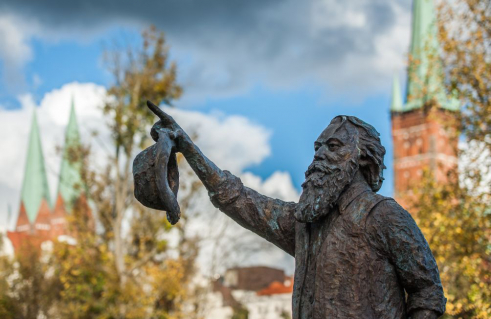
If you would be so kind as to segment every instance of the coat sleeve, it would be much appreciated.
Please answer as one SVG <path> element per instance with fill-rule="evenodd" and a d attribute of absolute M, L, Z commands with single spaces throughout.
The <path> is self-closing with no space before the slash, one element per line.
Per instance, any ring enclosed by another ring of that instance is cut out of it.
<path fill-rule="evenodd" d="M 371 232 L 381 247 L 382 253 L 386 255 L 394 266 L 398 277 L 407 294 L 407 310 L 409 314 L 418 309 L 431 310 L 441 315 L 445 312 L 446 299 L 443 290 L 437 265 L 434 257 L 426 240 L 411 215 L 393 200 L 388 200 L 380 203 L 373 211 L 370 223 L 376 232 Z"/>
<path fill-rule="evenodd" d="M 296 221 L 294 215 L 296 204 L 292 202 L 285 202 L 278 199 L 274 199 L 260 194 L 253 190 L 244 186 L 239 178 L 233 175 L 229 171 L 224 171 L 226 178 L 214 189 L 208 189 L 209 195 L 213 205 L 219 209 L 243 227 L 259 235 L 294 257 L 295 247 L 295 225 Z"/>

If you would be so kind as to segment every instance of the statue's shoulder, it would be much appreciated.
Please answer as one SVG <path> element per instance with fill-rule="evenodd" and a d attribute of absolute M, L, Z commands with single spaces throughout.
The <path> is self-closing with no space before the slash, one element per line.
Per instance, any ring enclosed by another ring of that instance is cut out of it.
<path fill-rule="evenodd" d="M 365 224 L 367 219 L 371 214 L 373 210 L 383 202 L 391 199 L 377 194 L 371 191 L 366 191 L 362 193 L 348 205 L 347 214 L 341 211 L 345 219 L 349 220 L 355 224 L 361 226 Z"/>
<path fill-rule="evenodd" d="M 385 207 L 394 205 L 398 205 L 396 201 L 392 198 L 383 196 L 371 191 L 368 191 L 363 193 L 360 199 L 361 202 L 363 203 L 365 212 L 369 214 L 373 211 L 376 210 L 380 210 L 380 207 Z"/>
<path fill-rule="evenodd" d="M 409 212 L 404 209 L 396 200 L 390 197 L 386 197 L 375 193 L 373 193 L 367 196 L 371 198 L 371 202 L 375 204 L 374 205 L 369 213 L 369 218 L 377 221 L 381 224 L 387 224 L 405 222 L 414 223 L 414 220 Z"/>

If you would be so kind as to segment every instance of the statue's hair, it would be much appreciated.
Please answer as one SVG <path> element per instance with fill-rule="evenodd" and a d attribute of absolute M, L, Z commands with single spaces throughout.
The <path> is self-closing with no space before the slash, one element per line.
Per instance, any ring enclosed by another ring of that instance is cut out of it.
<path fill-rule="evenodd" d="M 358 130 L 358 145 L 360 160 L 359 162 L 360 170 L 373 191 L 377 192 L 381 187 L 384 179 L 383 175 L 383 171 L 386 167 L 384 163 L 384 156 L 386 152 L 385 148 L 382 146 L 378 131 L 371 125 L 353 116 L 346 116 L 342 115 L 334 118 L 331 122 L 332 123 L 340 119 L 342 125 L 345 123 L 351 123 Z"/>

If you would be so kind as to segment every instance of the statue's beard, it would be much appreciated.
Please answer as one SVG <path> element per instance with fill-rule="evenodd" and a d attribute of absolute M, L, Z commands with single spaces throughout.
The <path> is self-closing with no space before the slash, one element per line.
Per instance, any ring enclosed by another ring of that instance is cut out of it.
<path fill-rule="evenodd" d="M 295 218 L 300 222 L 306 223 L 316 221 L 329 214 L 339 198 L 344 189 L 351 183 L 359 167 L 356 159 L 352 158 L 340 164 L 330 164 L 325 161 L 314 161 L 309 167 L 306 173 L 306 179 L 302 186 L 303 190 L 298 207 L 295 213 Z"/>

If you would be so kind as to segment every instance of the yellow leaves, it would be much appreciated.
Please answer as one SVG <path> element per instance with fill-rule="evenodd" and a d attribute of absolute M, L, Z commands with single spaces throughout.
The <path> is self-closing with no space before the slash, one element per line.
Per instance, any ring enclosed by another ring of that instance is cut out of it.
<path fill-rule="evenodd" d="M 489 318 L 491 310 L 491 293 L 490 282 L 491 274 L 489 245 L 491 233 L 491 216 L 484 213 L 490 206 L 485 196 L 477 196 L 468 189 L 460 187 L 459 182 L 435 183 L 431 175 L 425 174 L 423 178 L 413 190 L 414 194 L 412 211 L 416 212 L 416 220 L 429 243 L 439 267 L 442 283 L 448 300 L 447 307 L 447 315 L 453 318 Z"/>
<path fill-rule="evenodd" d="M 123 317 L 128 319 L 153 318 L 179 319 L 184 318 L 181 314 L 180 305 L 186 300 L 187 284 L 185 270 L 185 260 L 168 258 L 145 263 L 134 272 L 130 276 L 126 283 L 121 284 L 114 267 L 114 257 L 107 245 L 94 242 L 82 242 L 82 245 L 74 246 L 58 243 L 59 249 L 55 263 L 58 267 L 58 277 L 62 285 L 60 295 L 61 313 L 63 318 L 85 318 L 108 319 Z M 126 262 L 129 266 L 143 259 L 142 255 L 132 257 L 127 254 Z M 156 244 L 166 246 L 166 240 L 160 240 Z"/>
<path fill-rule="evenodd" d="M 75 276 L 75 277 L 80 275 L 81 273 L 81 271 L 77 269 L 71 269 L 70 271 L 70 275 Z"/>

